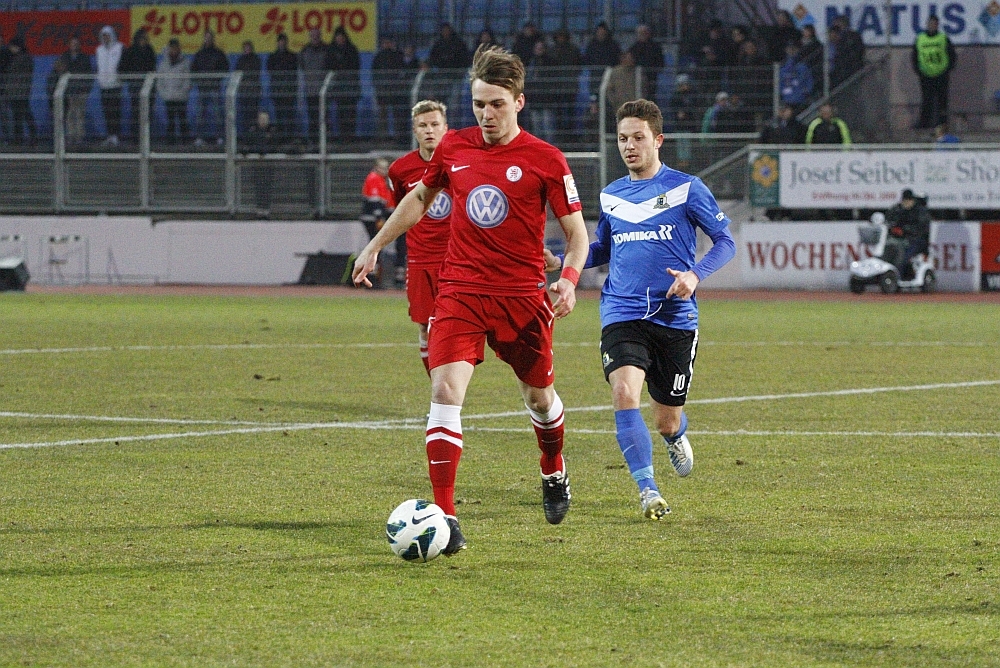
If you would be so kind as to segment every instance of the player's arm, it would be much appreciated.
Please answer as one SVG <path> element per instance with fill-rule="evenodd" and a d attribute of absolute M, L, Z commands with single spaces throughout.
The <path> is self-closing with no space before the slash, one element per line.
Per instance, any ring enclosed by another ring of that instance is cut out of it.
<path fill-rule="evenodd" d="M 667 273 L 674 277 L 674 281 L 666 293 L 666 299 L 674 296 L 685 300 L 691 297 L 699 283 L 724 265 L 734 257 L 736 249 L 734 240 L 728 229 L 729 219 L 719 208 L 715 198 L 704 184 L 698 179 L 694 179 L 689 195 L 688 214 L 690 220 L 695 226 L 700 228 L 712 239 L 713 245 L 702 259 L 690 270 L 667 268 Z"/>
<path fill-rule="evenodd" d="M 557 296 L 553 306 L 555 318 L 562 318 L 571 313 L 576 304 L 575 289 L 589 252 L 588 234 L 583 216 L 581 211 L 576 211 L 560 217 L 559 222 L 565 234 L 567 251 L 562 263 L 562 273 L 560 279 L 553 284 L 550 289 Z"/>
<path fill-rule="evenodd" d="M 597 239 L 590 244 L 587 259 L 584 265 L 584 269 L 601 266 L 609 263 L 611 246 L 610 231 L 610 224 L 603 211 L 595 233 Z M 562 269 L 565 254 L 556 255 L 544 248 L 545 266 L 546 274 Z"/>
<path fill-rule="evenodd" d="M 376 266 L 378 254 L 383 248 L 418 223 L 440 190 L 431 188 L 421 182 L 403 198 L 380 230 L 357 256 L 352 275 L 354 285 L 373 287 L 367 276 Z"/>

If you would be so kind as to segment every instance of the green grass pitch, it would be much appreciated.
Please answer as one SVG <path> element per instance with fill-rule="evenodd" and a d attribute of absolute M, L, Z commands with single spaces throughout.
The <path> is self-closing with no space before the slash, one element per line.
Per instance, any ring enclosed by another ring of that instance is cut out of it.
<path fill-rule="evenodd" d="M 414 566 L 392 556 L 384 536 L 384 520 L 399 501 L 430 495 L 422 438 L 429 393 L 403 300 L 391 298 L 263 298 L 28 295 L 0 296 L 0 665 L 79 666 L 1000 666 L 1000 314 L 995 305 L 924 303 L 919 296 L 891 302 L 701 301 L 701 342 L 689 407 L 696 468 L 686 480 L 674 476 L 660 438 L 654 439 L 657 474 L 673 513 L 661 523 L 645 521 L 614 436 L 610 397 L 599 364 L 597 301 L 588 299 L 556 327 L 556 386 L 568 409 L 566 451 L 573 488 L 573 506 L 564 524 L 549 527 L 542 516 L 535 441 L 526 416 L 476 417 L 522 410 L 512 372 L 493 357 L 477 369 L 464 410 L 466 446 L 458 478 L 459 513 L 470 548 L 454 558 Z"/>

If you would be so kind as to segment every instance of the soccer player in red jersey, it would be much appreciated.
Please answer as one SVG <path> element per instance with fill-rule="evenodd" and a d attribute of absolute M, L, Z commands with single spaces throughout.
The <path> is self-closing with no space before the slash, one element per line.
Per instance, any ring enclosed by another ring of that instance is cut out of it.
<path fill-rule="evenodd" d="M 524 67 L 519 58 L 499 47 L 479 47 L 470 72 L 473 111 L 479 125 L 446 134 L 437 147 L 420 184 L 406 195 L 378 234 L 358 256 L 353 273 L 354 284 L 372 286 L 366 275 L 374 268 L 380 250 L 419 221 L 441 190 L 449 189 L 453 199 L 450 245 L 439 275 L 439 291 L 429 329 L 429 345 L 432 393 L 425 441 L 435 502 L 445 510 L 452 533 L 444 553 L 449 556 L 466 547 L 455 513 L 454 486 L 463 441 L 460 411 L 476 364 L 484 360 L 484 343 L 513 368 L 541 450 L 543 505 L 547 522 L 561 523 L 570 505 L 569 483 L 563 453 L 563 406 L 553 386 L 552 321 L 570 314 L 576 303 L 575 288 L 590 245 L 575 184 L 564 156 L 559 150 L 519 128 L 516 116 L 524 106 Z M 553 305 L 546 290 L 543 253 L 547 203 L 552 208 L 565 234 L 568 244 L 561 277 L 550 287 L 556 299 Z"/>
<path fill-rule="evenodd" d="M 405 233 L 407 263 L 406 270 L 406 284 L 410 319 L 419 326 L 420 356 L 426 370 L 430 374 L 427 341 L 429 319 L 432 314 L 438 283 L 438 275 L 447 250 L 450 233 L 452 198 L 446 190 L 442 190 L 435 198 L 418 224 Z M 394 204 L 398 205 L 405 195 L 419 185 L 435 149 L 448 129 L 445 105 L 438 101 L 422 100 L 414 106 L 411 113 L 413 134 L 419 148 L 393 161 L 388 173 L 394 196 Z"/>

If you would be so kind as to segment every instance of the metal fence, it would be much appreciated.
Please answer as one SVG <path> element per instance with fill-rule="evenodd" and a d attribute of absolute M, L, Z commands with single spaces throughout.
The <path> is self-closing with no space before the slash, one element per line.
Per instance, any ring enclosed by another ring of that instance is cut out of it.
<path fill-rule="evenodd" d="M 451 127 L 463 127 L 475 124 L 466 70 L 423 70 L 398 85 L 390 98 L 376 96 L 375 106 L 367 109 L 332 71 L 325 74 L 317 94 L 309 97 L 301 74 L 293 95 L 281 103 L 271 85 L 235 72 L 217 75 L 191 74 L 183 70 L 122 77 L 121 87 L 101 92 L 94 75 L 64 74 L 52 81 L 50 135 L 22 133 L 23 143 L 13 142 L 0 150 L 0 213 L 142 213 L 158 215 L 195 214 L 258 217 L 352 219 L 359 214 L 360 188 L 376 156 L 397 157 L 410 147 L 409 109 L 418 99 L 435 98 L 448 102 Z M 526 83 L 527 106 L 520 114 L 522 127 L 560 147 L 567 156 L 585 201 L 596 202 L 601 187 L 625 171 L 616 150 L 613 113 L 622 101 L 648 95 L 660 102 L 669 124 L 674 117 L 674 70 L 647 77 L 641 68 L 605 68 L 528 67 Z M 669 133 L 662 154 L 665 163 L 693 173 L 729 154 L 757 136 L 749 133 Z M 761 93 L 753 105 L 743 102 L 744 120 L 753 124 L 770 116 L 772 100 Z M 691 114 L 702 119 L 710 108 L 708 88 L 697 85 L 705 94 L 692 100 Z M 257 129 L 257 110 L 271 110 L 273 130 Z M 711 71 L 707 80 L 717 83 Z"/>

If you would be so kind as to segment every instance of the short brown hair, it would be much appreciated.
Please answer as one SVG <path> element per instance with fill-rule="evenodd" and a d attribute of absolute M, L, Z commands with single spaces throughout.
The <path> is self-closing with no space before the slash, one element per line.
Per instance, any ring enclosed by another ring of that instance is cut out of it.
<path fill-rule="evenodd" d="M 436 100 L 425 99 L 418 102 L 411 110 L 411 118 L 415 118 L 420 115 L 434 111 L 437 111 L 446 117 L 447 108 L 445 104 Z"/>
<path fill-rule="evenodd" d="M 509 91 L 516 100 L 524 91 L 525 69 L 519 57 L 496 45 L 488 46 L 484 44 L 476 50 L 469 76 L 470 83 L 478 79 L 488 84 L 499 86 Z"/>
<path fill-rule="evenodd" d="M 644 99 L 639 99 L 624 103 L 618 109 L 616 113 L 616 122 L 619 123 L 626 118 L 635 118 L 646 121 L 652 131 L 654 137 L 663 133 L 663 119 L 662 114 L 659 108 L 654 102 Z"/>

